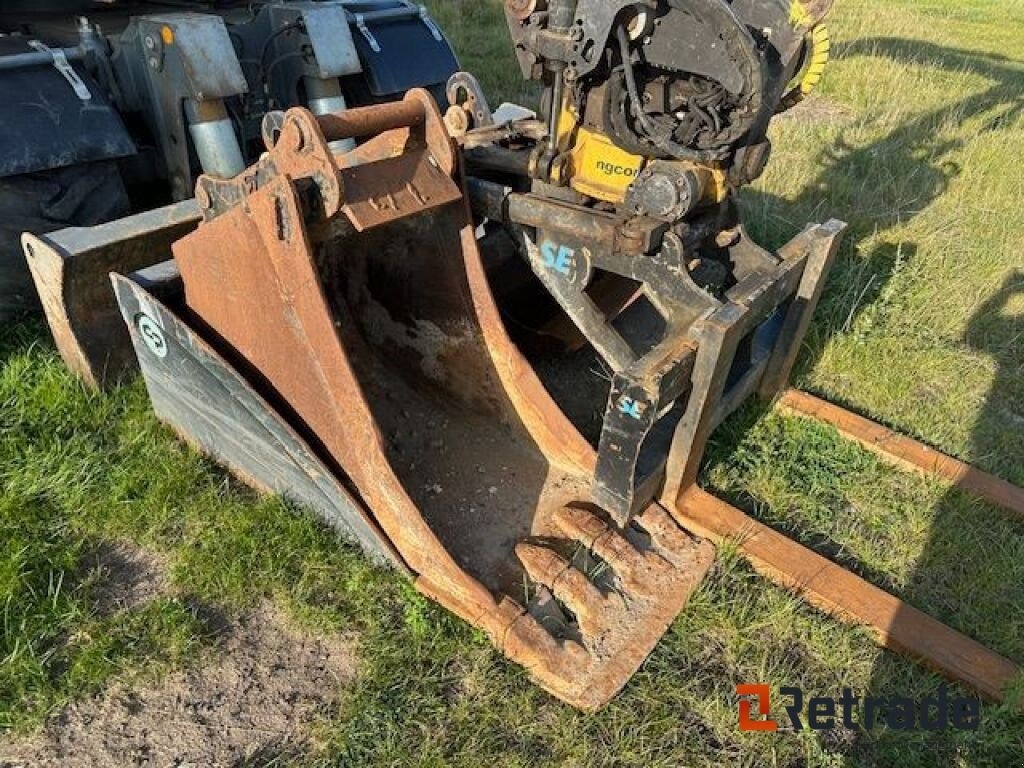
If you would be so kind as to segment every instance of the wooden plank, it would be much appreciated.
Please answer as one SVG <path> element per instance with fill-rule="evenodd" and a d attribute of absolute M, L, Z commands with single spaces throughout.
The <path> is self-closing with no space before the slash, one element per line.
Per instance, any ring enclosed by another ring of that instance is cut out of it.
<path fill-rule="evenodd" d="M 778 400 L 778 406 L 791 413 L 812 418 L 833 426 L 844 436 L 857 442 L 867 449 L 900 468 L 931 476 L 938 476 L 994 505 L 1004 508 L 1020 518 L 1024 518 L 1024 489 L 978 469 L 964 462 L 939 452 L 917 441 L 899 434 L 861 416 L 806 393 L 790 389 Z"/>
<path fill-rule="evenodd" d="M 1016 680 L 1022 671 L 1016 664 L 812 551 L 748 516 L 738 509 L 694 486 L 682 495 L 672 511 L 678 522 L 691 531 L 716 543 L 734 541 L 739 550 L 757 571 L 771 581 L 791 590 L 814 606 L 841 620 L 869 628 L 882 646 L 917 660 L 955 682 L 963 684 L 989 699 L 1003 702 L 1007 686 Z M 1017 703 L 1024 709 L 1024 700 Z"/>

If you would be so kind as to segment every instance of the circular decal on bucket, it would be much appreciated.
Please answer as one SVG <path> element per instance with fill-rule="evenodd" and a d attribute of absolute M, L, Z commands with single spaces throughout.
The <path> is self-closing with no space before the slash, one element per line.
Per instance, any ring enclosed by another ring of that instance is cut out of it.
<path fill-rule="evenodd" d="M 142 339 L 149 350 L 156 356 L 161 359 L 167 357 L 168 349 L 164 334 L 162 330 L 153 319 L 146 315 L 140 315 L 137 320 L 137 326 Z"/>

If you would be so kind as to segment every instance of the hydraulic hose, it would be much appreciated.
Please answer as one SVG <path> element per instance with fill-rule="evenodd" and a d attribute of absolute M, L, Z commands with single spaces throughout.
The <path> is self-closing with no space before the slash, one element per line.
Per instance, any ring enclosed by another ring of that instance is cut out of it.
<path fill-rule="evenodd" d="M 645 109 L 639 91 L 631 58 L 629 34 L 624 24 L 617 28 L 617 34 L 623 65 L 627 91 L 637 119 L 643 128 L 646 135 L 658 148 L 675 159 L 686 160 L 702 164 L 713 162 L 720 157 L 722 153 L 687 148 L 674 141 L 657 126 Z"/>

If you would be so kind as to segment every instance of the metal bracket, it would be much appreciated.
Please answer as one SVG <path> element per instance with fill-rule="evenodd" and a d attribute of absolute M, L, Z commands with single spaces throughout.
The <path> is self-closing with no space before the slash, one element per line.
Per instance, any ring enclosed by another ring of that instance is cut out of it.
<path fill-rule="evenodd" d="M 474 129 L 495 126 L 495 121 L 485 96 L 479 83 L 473 75 L 467 72 L 461 71 L 452 75 L 446 86 L 446 93 L 449 103 L 464 110 L 469 117 L 469 127 Z"/>
<path fill-rule="evenodd" d="M 379 43 L 370 30 L 366 22 L 364 14 L 358 12 L 355 16 L 357 27 L 369 44 L 375 53 L 380 53 L 382 49 Z"/>
<path fill-rule="evenodd" d="M 55 68 L 67 81 L 71 86 L 80 100 L 85 101 L 91 101 L 93 97 L 88 88 L 70 64 L 65 53 L 62 49 L 51 49 L 40 41 L 32 40 L 27 44 L 35 50 L 50 56 Z"/>
<path fill-rule="evenodd" d="M 442 33 L 434 21 L 430 16 L 428 10 L 425 6 L 421 5 L 419 7 L 419 14 L 422 21 L 428 28 L 436 41 L 441 42 L 444 40 Z"/>

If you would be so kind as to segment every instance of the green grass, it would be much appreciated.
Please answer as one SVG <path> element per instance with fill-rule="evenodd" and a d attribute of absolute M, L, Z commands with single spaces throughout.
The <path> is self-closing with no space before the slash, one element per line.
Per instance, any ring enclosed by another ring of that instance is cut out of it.
<path fill-rule="evenodd" d="M 881 695 L 927 695 L 941 681 L 910 662 L 877 650 L 866 634 L 828 619 L 756 576 L 730 549 L 723 550 L 711 575 L 623 694 L 598 715 L 582 715 L 548 698 L 466 626 L 418 596 L 399 577 L 371 569 L 356 552 L 278 501 L 259 499 L 178 443 L 150 414 L 140 381 L 110 396 L 89 395 L 64 371 L 40 325 L 0 331 L 0 727 L 23 733 L 68 701 L 101 689 L 115 679 L 144 679 L 217 652 L 210 615 L 239 613 L 268 595 L 313 627 L 356 634 L 362 667 L 339 709 L 316 726 L 322 751 L 308 756 L 308 765 L 437 766 L 1016 766 L 1024 760 L 1024 718 L 988 704 L 979 733 L 906 734 L 892 731 L 751 735 L 736 730 L 736 683 L 798 685 L 810 694 L 836 694 L 844 685 Z M 834 216 L 851 222 L 850 234 L 798 368 L 799 383 L 1018 483 L 1024 483 L 1024 213 L 1019 157 L 1024 138 L 1024 3 L 984 0 L 839 0 L 832 25 L 837 60 L 803 115 L 780 121 L 774 129 L 775 155 L 764 178 L 743 196 L 752 231 L 766 244 L 779 246 L 807 221 Z M 1017 661 L 1024 661 L 1024 539 L 1020 523 L 956 491 L 893 471 L 822 427 L 749 408 L 716 434 L 703 480 L 736 503 Z M 534 99 L 536 91 L 520 81 L 496 0 L 434 0 L 430 6 L 494 101 Z M 126 613 L 101 616 L 85 565 L 99 541 L 131 540 L 162 554 L 172 567 L 174 595 Z"/>

